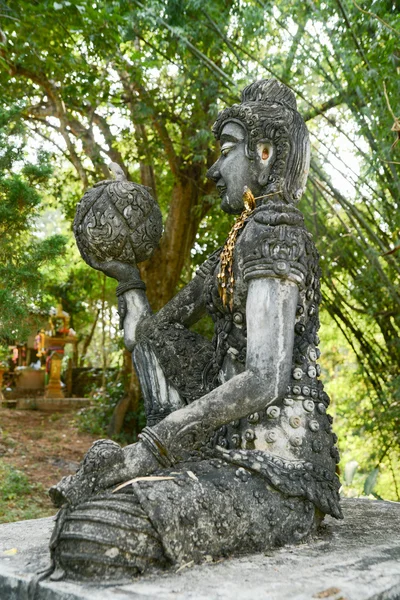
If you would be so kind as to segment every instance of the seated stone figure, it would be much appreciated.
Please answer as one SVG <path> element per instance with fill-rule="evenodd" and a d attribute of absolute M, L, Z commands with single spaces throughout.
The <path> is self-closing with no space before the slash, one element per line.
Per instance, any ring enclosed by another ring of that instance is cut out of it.
<path fill-rule="evenodd" d="M 148 424 L 137 443 L 124 448 L 106 439 L 93 444 L 76 475 L 66 478 L 51 490 L 51 497 L 60 510 L 51 543 L 54 578 L 91 579 L 122 579 L 150 569 L 228 555 L 261 551 L 274 546 L 303 539 L 317 528 L 326 513 L 341 519 L 336 468 L 338 457 L 330 416 L 325 413 L 330 400 L 319 379 L 318 308 L 321 298 L 318 253 L 297 207 L 307 180 L 310 147 L 307 129 L 296 108 L 295 96 L 286 86 L 272 79 L 253 83 L 243 90 L 241 103 L 222 110 L 212 130 L 221 145 L 221 155 L 208 173 L 220 192 L 222 210 L 239 215 L 224 246 L 208 258 L 191 282 L 157 313 L 152 315 L 135 261 L 101 260 L 84 252 L 86 262 L 118 280 L 119 309 L 127 348 L 131 350 L 144 396 Z M 214 320 L 214 337 L 211 343 L 189 328 L 207 312 Z"/>

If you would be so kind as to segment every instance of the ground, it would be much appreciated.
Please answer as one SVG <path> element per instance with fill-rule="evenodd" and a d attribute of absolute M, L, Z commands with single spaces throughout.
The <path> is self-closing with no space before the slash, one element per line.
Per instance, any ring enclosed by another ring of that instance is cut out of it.
<path fill-rule="evenodd" d="M 64 476 L 74 472 L 77 466 L 92 443 L 98 437 L 85 433 L 81 433 L 76 425 L 73 413 L 48 413 L 28 410 L 20 411 L 13 409 L 0 408 L 0 523 L 43 517 L 55 514 L 56 510 L 52 505 L 47 493 L 48 488 L 57 482 Z"/>

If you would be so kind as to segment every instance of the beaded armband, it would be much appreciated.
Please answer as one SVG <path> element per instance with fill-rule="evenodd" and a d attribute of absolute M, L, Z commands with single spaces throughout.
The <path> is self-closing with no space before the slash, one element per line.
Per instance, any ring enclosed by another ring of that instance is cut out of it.
<path fill-rule="evenodd" d="M 245 281 L 261 277 L 278 277 L 294 281 L 301 289 L 305 286 L 305 281 L 309 267 L 306 247 L 309 242 L 309 235 L 305 229 L 301 213 L 294 207 L 277 204 L 270 204 L 255 211 L 251 225 L 245 233 L 244 246 L 249 246 L 244 250 L 243 269 L 243 276 Z M 254 240 L 258 241 L 254 245 Z"/>

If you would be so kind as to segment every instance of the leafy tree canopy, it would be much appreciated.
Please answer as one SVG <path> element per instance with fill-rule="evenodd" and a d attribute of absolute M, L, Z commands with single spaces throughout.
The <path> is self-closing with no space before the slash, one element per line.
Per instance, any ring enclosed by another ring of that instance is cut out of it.
<path fill-rule="evenodd" d="M 99 2 L 84 0 L 1 0 L 0 79 L 0 107 L 13 127 L 21 128 L 55 154 L 50 194 L 61 204 L 67 219 L 72 219 L 76 202 L 88 185 L 108 175 L 107 162 L 116 160 L 132 178 L 152 187 L 163 211 L 166 232 L 154 259 L 141 268 L 154 309 L 164 304 L 181 284 L 189 279 L 194 267 L 222 243 L 231 223 L 218 212 L 218 199 L 204 175 L 218 153 L 209 129 L 222 105 L 237 101 L 240 89 L 254 79 L 274 76 L 293 88 L 310 131 L 313 151 L 309 184 L 301 205 L 320 252 L 325 281 L 323 291 L 324 309 L 360 369 L 362 385 L 340 390 L 340 408 L 356 442 L 362 444 L 365 430 L 375 446 L 363 463 L 366 468 L 399 460 L 399 405 L 400 317 L 399 266 L 400 228 L 399 133 L 400 11 L 391 0 L 328 0 L 321 2 L 243 0 L 126 0 Z M 15 181 L 31 183 L 32 174 L 18 170 Z M 344 370 L 345 366 L 327 362 L 334 391 L 335 379 L 329 364 Z M 78 282 L 76 270 L 67 281 Z M 97 310 L 93 299 L 89 313 Z M 86 307 L 81 307 L 82 324 Z"/>
<path fill-rule="evenodd" d="M 47 279 L 45 268 L 57 261 L 64 251 L 66 241 L 64 237 L 57 234 L 42 240 L 35 235 L 35 219 L 39 216 L 41 208 L 41 192 L 46 185 L 52 172 L 48 156 L 40 151 L 33 162 L 25 157 L 24 146 L 26 139 L 25 130 L 22 123 L 12 121 L 16 111 L 4 111 L 0 111 L 0 299 L 1 312 L 0 323 L 0 342 L 4 344 L 24 339 L 35 320 L 34 315 L 38 315 L 49 307 L 49 300 L 44 292 Z"/>

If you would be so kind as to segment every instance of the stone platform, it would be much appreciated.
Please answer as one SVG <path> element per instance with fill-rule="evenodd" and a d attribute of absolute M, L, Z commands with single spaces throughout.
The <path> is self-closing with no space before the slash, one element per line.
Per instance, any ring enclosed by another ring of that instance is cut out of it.
<path fill-rule="evenodd" d="M 106 586 L 79 585 L 66 582 L 43 582 L 39 584 L 35 600 L 266 600 L 400 600 L 400 503 L 383 502 L 357 499 L 344 499 L 343 503 L 344 521 L 338 522 L 328 517 L 318 537 L 304 544 L 276 549 L 267 553 L 229 559 L 197 566 L 189 565 L 169 571 L 136 579 L 129 583 Z M 48 542 L 54 519 L 48 518 L 0 525 L 0 600 L 28 600 L 27 587 L 35 572 L 48 566 Z"/>

